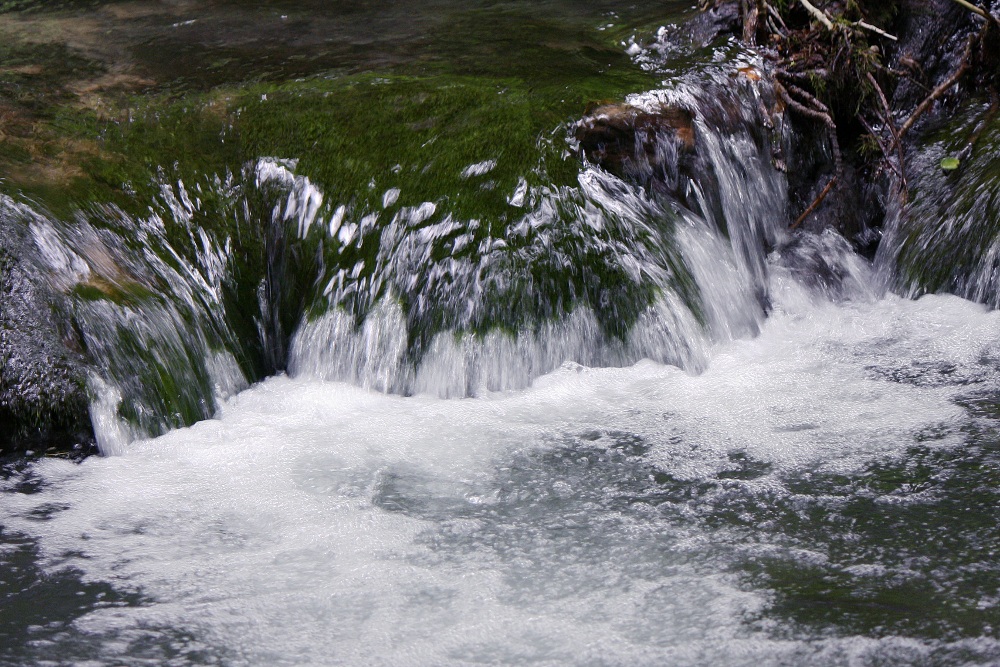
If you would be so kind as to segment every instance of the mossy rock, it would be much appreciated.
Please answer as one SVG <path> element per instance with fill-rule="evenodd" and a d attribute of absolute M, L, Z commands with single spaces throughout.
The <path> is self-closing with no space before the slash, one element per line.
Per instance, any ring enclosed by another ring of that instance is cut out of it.
<path fill-rule="evenodd" d="M 996 159 L 1000 146 L 1000 117 L 986 104 L 974 101 L 967 104 L 962 111 L 936 130 L 929 133 L 917 151 L 910 181 L 912 199 L 895 228 L 890 229 L 889 244 L 883 251 L 887 254 L 895 252 L 899 284 L 905 290 L 915 294 L 942 292 L 955 293 L 996 307 L 1000 306 L 1000 208 L 1000 164 Z M 954 169 L 941 169 L 942 160 L 961 156 Z"/>

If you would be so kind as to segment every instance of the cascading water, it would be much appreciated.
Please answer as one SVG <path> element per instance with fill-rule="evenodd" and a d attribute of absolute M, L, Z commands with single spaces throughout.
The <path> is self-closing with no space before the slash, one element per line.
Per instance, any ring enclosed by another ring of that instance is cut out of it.
<path fill-rule="evenodd" d="M 34 214 L 30 227 L 54 283 L 74 296 L 74 316 L 86 350 L 95 362 L 93 418 L 102 452 L 122 453 L 130 440 L 212 416 L 220 401 L 263 376 L 286 367 L 292 376 L 344 381 L 380 391 L 453 397 L 522 388 L 568 361 L 591 366 L 625 366 L 646 358 L 698 372 L 705 367 L 709 345 L 755 334 L 762 320 L 766 298 L 765 251 L 783 237 L 784 177 L 771 165 L 771 146 L 759 135 L 766 84 L 743 77 L 734 91 L 727 88 L 750 63 L 738 61 L 693 83 L 628 100 L 634 108 L 684 108 L 695 118 L 696 164 L 679 174 L 674 153 L 658 160 L 676 173 L 650 175 L 670 188 L 644 188 L 585 163 L 573 185 L 530 184 L 520 175 L 499 220 L 464 219 L 449 207 L 450 191 L 415 205 L 402 205 L 400 188 L 339 201 L 326 195 L 308 176 L 296 174 L 296 159 L 262 158 L 238 175 L 212 176 L 194 186 L 164 181 L 148 217 L 134 218 L 112 208 L 100 208 L 68 227 Z M 464 166 L 459 181 L 469 187 L 492 188 L 493 160 Z M 653 150 L 671 152 L 674 140 L 664 132 L 646 137 Z M 625 156 L 630 170 L 647 169 L 638 156 Z M 296 299 L 285 296 L 290 285 L 305 286 Z M 254 302 L 238 294 L 256 290 Z M 554 151 L 545 138 L 541 155 Z"/>
<path fill-rule="evenodd" d="M 584 120 L 503 138 L 529 120 L 513 82 L 388 76 L 299 83 L 240 99 L 240 122 L 280 133 L 283 112 L 315 104 L 326 126 L 295 128 L 326 152 L 364 145 L 327 163 L 227 129 L 222 138 L 251 147 L 231 169 L 161 168 L 146 212 L 93 203 L 68 222 L 38 206 L 5 198 L 0 214 L 27 229 L 54 293 L 62 296 L 91 369 L 92 417 L 104 455 L 75 463 L 50 457 L 6 469 L 0 485 L 0 664 L 355 665 L 898 665 L 993 664 L 1000 660 L 1000 571 L 994 565 L 999 534 L 998 314 L 952 295 L 898 298 L 877 285 L 906 283 L 907 241 L 873 268 L 838 233 L 790 233 L 783 159 L 795 146 L 760 62 L 725 43 L 658 89 L 595 108 Z M 645 45 L 635 38 L 619 45 L 644 69 L 674 74 L 672 31 L 663 29 Z M 373 140 L 344 137 L 362 121 L 341 109 L 356 99 L 388 107 L 395 121 Z M 516 117 L 502 132 L 474 134 L 484 109 Z"/>

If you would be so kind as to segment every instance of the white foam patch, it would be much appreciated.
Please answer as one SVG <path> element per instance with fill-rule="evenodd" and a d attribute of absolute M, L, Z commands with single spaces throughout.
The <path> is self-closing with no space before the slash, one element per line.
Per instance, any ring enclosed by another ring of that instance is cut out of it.
<path fill-rule="evenodd" d="M 188 629 L 232 664 L 454 665 L 527 664 L 865 664 L 876 655 L 899 661 L 928 654 L 926 644 L 905 638 L 780 640 L 750 622 L 770 603 L 768 591 L 747 589 L 737 578 L 725 535 L 704 525 L 694 513 L 615 509 L 624 497 L 599 482 L 619 464 L 584 459 L 560 466 L 544 456 L 572 456 L 566 445 L 624 432 L 650 445 L 644 461 L 680 480 L 713 479 L 736 450 L 771 465 L 770 472 L 745 483 L 783 492 L 783 475 L 804 469 L 859 470 L 868 462 L 902 452 L 922 429 L 941 426 L 952 434 L 934 445 L 957 444 L 963 412 L 953 402 L 959 386 L 896 381 L 912 362 L 971 367 L 1000 340 L 1000 315 L 951 296 L 807 307 L 795 299 L 782 304 L 757 339 L 722 346 L 700 377 L 647 361 L 628 368 L 591 369 L 567 364 L 526 389 L 461 400 L 385 395 L 338 383 L 275 377 L 227 401 L 218 418 L 132 446 L 124 456 L 89 459 L 80 465 L 48 459 L 34 469 L 48 483 L 38 494 L 7 494 L 0 519 L 7 528 L 36 537 L 47 568 L 76 567 L 86 580 L 111 581 L 116 588 L 140 591 L 152 601 L 147 607 L 97 609 L 75 622 L 80 631 L 100 634 L 166 626 Z M 39 522 L 33 510 L 65 506 Z"/>

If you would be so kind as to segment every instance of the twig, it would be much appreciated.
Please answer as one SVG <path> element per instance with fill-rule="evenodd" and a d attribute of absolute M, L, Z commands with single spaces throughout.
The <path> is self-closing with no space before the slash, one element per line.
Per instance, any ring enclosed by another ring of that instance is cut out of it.
<path fill-rule="evenodd" d="M 779 12 L 772 7 L 768 2 L 766 7 L 771 16 L 778 22 L 785 31 L 787 31 L 788 27 L 785 23 Z"/>
<path fill-rule="evenodd" d="M 998 23 L 997 19 L 981 8 L 965 0 L 952 0 L 957 4 L 980 16 L 988 21 L 995 23 Z"/>
<path fill-rule="evenodd" d="M 781 78 L 785 78 L 805 83 L 812 83 L 813 77 L 826 80 L 829 76 L 828 69 L 819 68 L 802 72 L 794 72 L 779 68 L 775 70 L 775 75 Z"/>
<path fill-rule="evenodd" d="M 931 93 L 931 89 L 922 82 L 914 77 L 912 71 L 890 68 L 876 62 L 872 64 L 879 71 L 897 78 L 905 78 L 923 90 L 927 93 Z"/>
<path fill-rule="evenodd" d="M 768 17 L 767 24 L 775 35 L 778 35 L 787 41 L 788 37 L 786 32 L 779 27 L 772 17 Z"/>
<path fill-rule="evenodd" d="M 900 172 L 889 158 L 889 154 L 890 148 L 886 146 L 881 136 L 881 133 L 876 131 L 864 116 L 859 112 L 856 117 L 865 129 L 874 139 L 878 144 L 884 158 L 884 164 L 888 166 L 897 176 L 901 177 Z"/>
<path fill-rule="evenodd" d="M 869 81 L 875 89 L 882 105 L 884 112 L 884 118 L 893 140 L 893 142 L 898 152 L 900 184 L 901 188 L 900 193 L 904 205 L 908 199 L 908 185 L 905 170 L 905 158 L 903 146 L 898 133 L 893 122 L 891 109 L 887 99 L 883 91 L 874 76 L 868 71 L 866 75 Z"/>
<path fill-rule="evenodd" d="M 811 213 L 813 213 L 829 193 L 837 181 L 838 179 L 838 175 L 834 175 L 828 183 L 812 203 L 796 220 L 790 227 L 791 231 L 797 229 Z"/>
<path fill-rule="evenodd" d="M 898 41 L 897 37 L 873 25 L 869 24 L 862 20 L 858 20 L 854 25 L 868 30 L 893 41 Z"/>
<path fill-rule="evenodd" d="M 809 2 L 809 0 L 799 0 L 800 4 L 807 10 L 829 30 L 834 31 L 834 25 L 827 15 L 822 11 Z"/>
<path fill-rule="evenodd" d="M 960 66 L 943 82 L 932 91 L 921 103 L 900 128 L 896 140 L 901 140 L 907 133 L 919 117 L 930 108 L 934 101 L 946 92 L 960 80 L 970 66 L 970 59 L 973 45 L 978 38 L 978 34 L 969 38 L 964 52 Z"/>
<path fill-rule="evenodd" d="M 783 85 L 788 91 L 804 100 L 816 110 L 823 114 L 830 115 L 830 111 L 829 108 L 813 95 L 801 88 L 793 84 L 787 83 Z"/>

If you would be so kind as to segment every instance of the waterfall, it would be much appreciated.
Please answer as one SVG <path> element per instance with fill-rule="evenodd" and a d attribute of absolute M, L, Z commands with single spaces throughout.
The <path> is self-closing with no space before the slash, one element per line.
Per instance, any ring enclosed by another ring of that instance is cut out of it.
<path fill-rule="evenodd" d="M 613 170 L 583 156 L 572 124 L 563 128 L 565 139 L 542 141 L 535 175 L 524 173 L 512 186 L 499 217 L 474 217 L 452 205 L 449 190 L 416 204 L 398 187 L 355 193 L 329 194 L 301 170 L 295 156 L 261 157 L 237 173 L 205 175 L 192 184 L 160 172 L 160 195 L 138 218 L 111 206 L 93 206 L 68 225 L 35 212 L 28 224 L 54 285 L 71 300 L 74 325 L 92 365 L 92 414 L 102 452 L 122 451 L 128 441 L 212 416 L 221 400 L 274 372 L 348 382 L 382 392 L 458 397 L 522 388 L 568 361 L 589 366 L 627 366 L 645 358 L 700 373 L 713 345 L 756 334 L 769 306 L 768 252 L 788 242 L 785 176 L 775 165 L 790 136 L 767 81 L 745 73 L 761 63 L 739 59 L 686 75 L 669 88 L 633 95 L 624 104 L 634 114 L 680 113 L 691 122 L 688 150 L 667 129 L 635 130 L 635 144 Z M 469 187 L 495 188 L 496 159 L 464 165 L 458 178 Z M 578 161 L 575 183 L 547 182 L 543 175 L 551 158 Z"/>
<path fill-rule="evenodd" d="M 902 293 L 914 297 L 927 293 L 947 292 L 1000 308 L 1000 170 L 995 162 L 1000 145 L 1000 126 L 989 104 L 971 102 L 946 124 L 931 133 L 911 152 L 909 168 L 910 202 L 892 201 L 876 263 L 883 280 Z M 942 160 L 959 156 L 957 170 L 942 169 Z"/>

